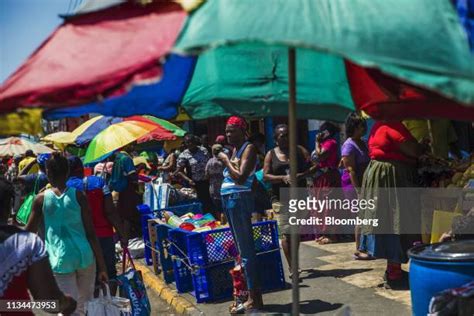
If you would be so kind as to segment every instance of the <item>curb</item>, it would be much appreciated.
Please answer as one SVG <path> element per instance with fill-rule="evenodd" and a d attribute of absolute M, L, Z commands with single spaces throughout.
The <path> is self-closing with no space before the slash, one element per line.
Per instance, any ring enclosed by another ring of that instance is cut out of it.
<path fill-rule="evenodd" d="M 177 293 L 177 291 L 168 286 L 164 281 L 155 275 L 152 271 L 142 264 L 138 262 L 135 262 L 136 269 L 141 271 L 144 283 L 154 291 L 155 291 L 158 296 L 167 302 L 170 306 L 174 308 L 177 313 L 185 315 L 193 315 L 191 316 L 203 315 L 203 313 L 197 309 L 195 305 L 184 298 Z"/>

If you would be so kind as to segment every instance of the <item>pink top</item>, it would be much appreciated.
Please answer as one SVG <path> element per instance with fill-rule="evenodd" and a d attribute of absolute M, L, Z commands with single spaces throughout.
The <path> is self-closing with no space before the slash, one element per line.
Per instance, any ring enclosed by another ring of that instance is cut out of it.
<path fill-rule="evenodd" d="M 319 166 L 322 168 L 337 168 L 338 166 L 338 152 L 337 143 L 335 139 L 330 138 L 325 140 L 321 143 L 321 147 L 323 151 L 327 151 L 329 153 L 328 154 L 327 158 L 323 161 L 319 161 Z"/>

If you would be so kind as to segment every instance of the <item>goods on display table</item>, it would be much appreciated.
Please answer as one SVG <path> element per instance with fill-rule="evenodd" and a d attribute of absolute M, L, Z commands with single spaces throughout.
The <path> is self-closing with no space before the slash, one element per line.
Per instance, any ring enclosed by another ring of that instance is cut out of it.
<path fill-rule="evenodd" d="M 420 177 L 420 183 L 423 187 L 458 188 L 462 188 L 466 186 L 470 179 L 474 179 L 474 155 L 471 155 L 470 159 L 450 161 L 433 156 L 429 156 L 423 160 L 418 168 L 418 173 Z"/>
<path fill-rule="evenodd" d="M 461 160 L 446 160 L 431 155 L 421 160 L 418 171 L 420 181 L 419 185 L 425 189 L 421 194 L 422 230 L 423 243 L 433 243 L 438 242 L 442 235 L 450 231 L 453 220 L 456 216 L 461 216 L 471 209 L 474 205 L 474 154 L 468 158 Z"/>

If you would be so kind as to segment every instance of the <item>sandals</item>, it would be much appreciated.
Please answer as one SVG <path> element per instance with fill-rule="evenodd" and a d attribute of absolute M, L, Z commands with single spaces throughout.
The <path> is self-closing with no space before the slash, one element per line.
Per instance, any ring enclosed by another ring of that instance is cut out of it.
<path fill-rule="evenodd" d="M 355 252 L 353 256 L 355 260 L 366 261 L 375 260 L 377 259 L 373 256 L 367 253 L 358 251 L 356 252 Z"/>
<path fill-rule="evenodd" d="M 229 308 L 229 313 L 232 315 L 242 314 L 251 313 L 255 313 L 259 311 L 259 309 L 257 308 L 250 308 L 246 307 L 244 303 L 239 303 L 237 306 L 234 302 Z"/>
<path fill-rule="evenodd" d="M 333 243 L 336 242 L 328 237 L 324 236 L 320 239 L 319 238 L 315 241 L 320 245 L 324 245 Z"/>
<path fill-rule="evenodd" d="M 245 314 L 246 309 L 244 304 L 242 303 L 236 304 L 236 302 L 235 302 L 230 306 L 229 307 L 229 313 L 232 315 L 241 314 Z"/>
<path fill-rule="evenodd" d="M 302 282 L 302 280 L 301 276 L 302 270 L 300 269 L 298 269 L 298 282 Z M 292 280 L 293 278 L 293 274 L 291 270 L 289 272 L 289 279 Z"/>

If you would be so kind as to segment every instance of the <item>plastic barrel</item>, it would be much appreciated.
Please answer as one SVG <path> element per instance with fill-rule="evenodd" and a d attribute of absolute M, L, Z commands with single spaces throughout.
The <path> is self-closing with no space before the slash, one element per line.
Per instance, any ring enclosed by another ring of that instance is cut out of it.
<path fill-rule="evenodd" d="M 444 290 L 458 287 L 468 283 L 474 279 L 474 240 L 459 241 L 418 246 L 409 250 L 408 254 L 411 259 L 409 276 L 412 306 L 412 311 L 415 316 L 426 316 L 429 311 L 429 304 L 432 297 Z"/>

